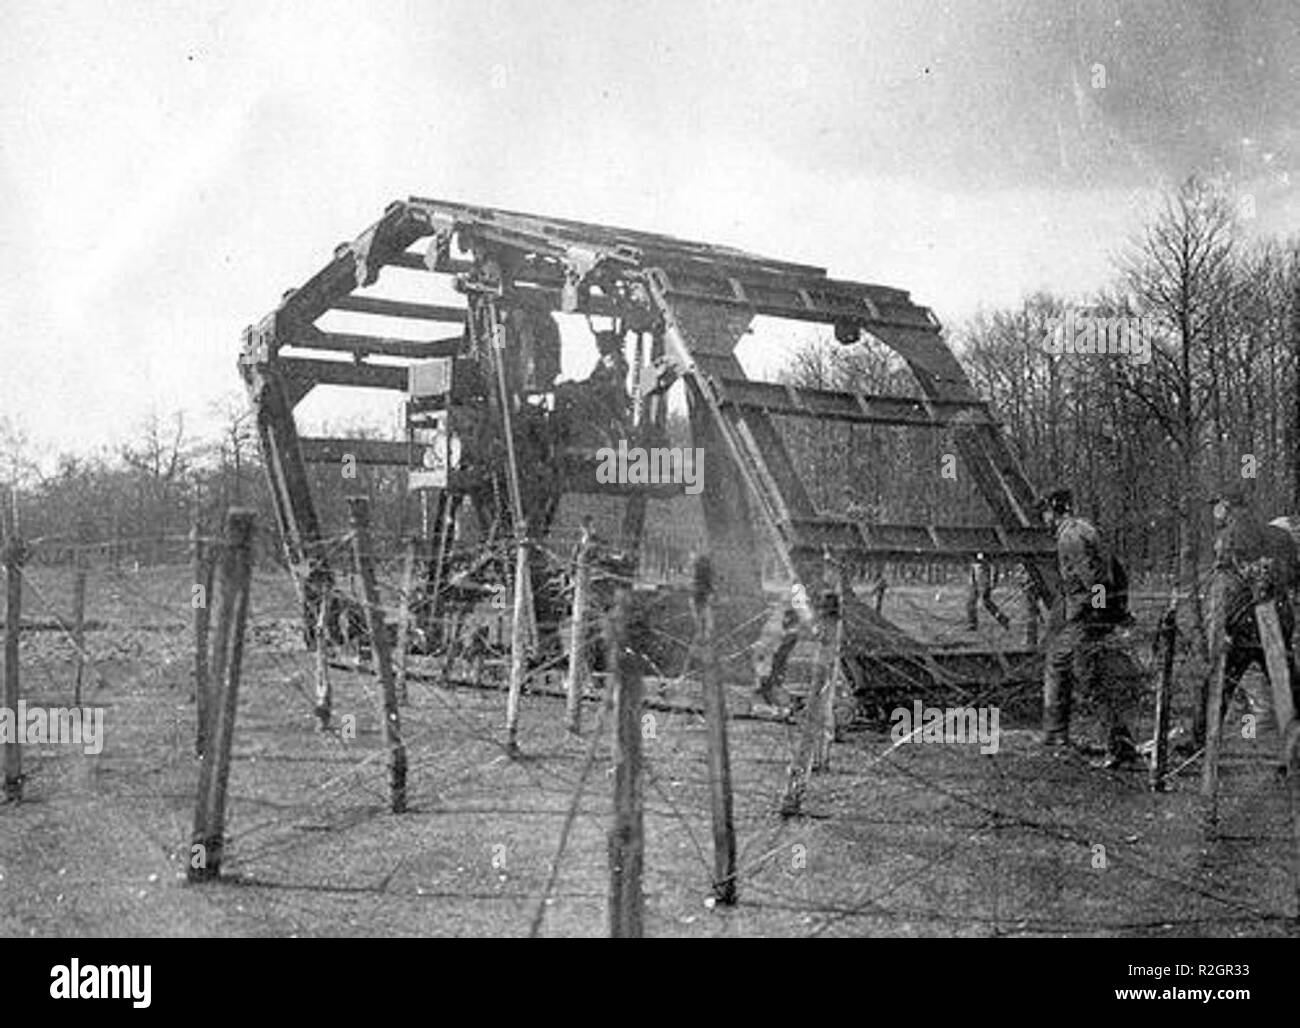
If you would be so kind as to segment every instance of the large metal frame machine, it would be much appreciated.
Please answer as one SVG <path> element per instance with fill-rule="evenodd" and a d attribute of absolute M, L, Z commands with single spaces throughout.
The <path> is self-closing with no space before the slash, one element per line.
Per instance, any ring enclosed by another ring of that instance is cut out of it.
<path fill-rule="evenodd" d="M 389 205 L 382 217 L 246 333 L 239 363 L 254 406 L 274 506 L 309 634 L 334 577 L 305 466 L 351 454 L 358 462 L 401 466 L 437 488 L 432 534 L 439 542 L 437 575 L 444 575 L 446 532 L 461 501 L 471 499 L 485 539 L 544 535 L 565 492 L 613 492 L 625 497 L 622 537 L 635 556 L 650 497 L 672 494 L 675 486 L 598 482 L 595 447 L 615 435 L 599 402 L 579 404 L 547 354 L 558 344 L 552 312 L 573 312 L 610 327 L 602 334 L 628 355 L 628 445 L 663 443 L 667 387 L 684 381 L 694 445 L 705 452 L 702 503 L 716 590 L 718 631 L 752 639 L 762 621 L 761 542 L 770 543 L 792 584 L 791 607 L 807 625 L 821 616 L 814 602 L 827 561 L 969 560 L 979 552 L 996 561 L 1024 564 L 1041 599 L 1050 604 L 1057 588 L 1052 539 L 1036 521 L 1034 495 L 998 426 L 942 338 L 938 319 L 898 289 L 831 279 L 823 269 L 655 234 L 412 197 Z M 951 430 L 962 463 L 994 516 L 987 526 L 874 524 L 818 511 L 779 433 L 776 417 Z M 757 315 L 830 325 L 846 346 L 869 334 L 893 349 L 914 373 L 923 398 L 902 398 L 791 387 L 747 379 L 734 351 Z M 293 408 L 320 384 L 392 389 L 411 393 L 411 440 L 399 442 L 301 438 Z M 464 303 L 441 304 L 384 298 L 374 292 L 389 267 L 447 276 Z M 446 336 L 415 343 L 407 330 L 385 334 L 328 331 L 316 323 L 330 310 L 365 315 L 378 322 L 451 325 Z"/>

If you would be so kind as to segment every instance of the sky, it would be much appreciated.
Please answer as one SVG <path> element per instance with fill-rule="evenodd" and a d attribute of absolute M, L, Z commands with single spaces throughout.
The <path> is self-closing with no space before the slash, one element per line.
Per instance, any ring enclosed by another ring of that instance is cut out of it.
<path fill-rule="evenodd" d="M 903 287 L 952 326 L 980 310 L 1013 305 L 1038 288 L 1078 297 L 1106 283 L 1119 252 L 1166 189 L 1197 169 L 1226 177 L 1254 202 L 1249 232 L 1300 232 L 1300 3 L 1161 0 L 847 0 L 843 2 L 438 2 L 2 2 L 6 37 L 0 51 L 0 353 L 4 356 L 0 414 L 21 425 L 45 453 L 112 448 L 129 439 L 149 414 L 183 410 L 193 431 L 215 427 L 215 404 L 243 393 L 235 367 L 241 330 L 327 262 L 336 243 L 356 237 L 392 200 L 414 195 L 512 208 L 676 234 L 823 266 L 836 276 Z M 781 352 L 750 354 L 758 372 L 776 367 Z M 310 417 L 338 413 L 325 399 Z"/>

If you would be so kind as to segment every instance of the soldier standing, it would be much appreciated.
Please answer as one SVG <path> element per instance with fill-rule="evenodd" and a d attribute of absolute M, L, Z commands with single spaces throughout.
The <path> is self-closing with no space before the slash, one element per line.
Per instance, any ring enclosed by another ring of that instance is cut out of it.
<path fill-rule="evenodd" d="M 1214 546 L 1215 559 L 1210 590 L 1212 604 L 1221 605 L 1224 638 L 1212 641 L 1212 655 L 1218 645 L 1227 647 L 1221 715 L 1226 713 L 1230 700 L 1246 671 L 1257 664 L 1268 679 L 1268 670 L 1253 609 L 1258 597 L 1272 599 L 1276 605 L 1290 669 L 1292 695 L 1296 695 L 1296 674 L 1292 642 L 1294 615 L 1288 592 L 1293 569 L 1290 540 L 1282 538 L 1283 528 L 1263 525 L 1250 509 L 1244 491 L 1234 487 L 1222 491 L 1211 499 L 1216 530 Z M 1193 735 L 1196 748 L 1205 746 L 1209 678 L 1208 674 L 1202 685 L 1194 717 Z"/>
<path fill-rule="evenodd" d="M 975 561 L 970 565 L 966 611 L 968 629 L 974 631 L 978 629 L 978 606 L 982 604 L 987 611 L 995 618 L 1004 630 L 1010 629 L 1010 621 L 1006 614 L 999 609 L 992 597 L 992 584 L 990 568 L 983 552 L 976 554 Z"/>
<path fill-rule="evenodd" d="M 1044 680 L 1044 730 L 1042 742 L 1045 746 L 1068 746 L 1072 691 L 1076 677 L 1087 694 L 1099 700 L 1104 709 L 1107 732 L 1107 751 L 1102 767 L 1111 768 L 1136 761 L 1137 751 L 1127 725 L 1123 722 L 1115 683 L 1106 680 L 1107 644 L 1117 624 L 1113 611 L 1108 612 L 1109 566 L 1096 528 L 1084 518 L 1074 515 L 1071 490 L 1059 489 L 1049 494 L 1045 502 L 1044 521 L 1056 532 L 1061 584 L 1062 622 L 1046 645 Z"/>

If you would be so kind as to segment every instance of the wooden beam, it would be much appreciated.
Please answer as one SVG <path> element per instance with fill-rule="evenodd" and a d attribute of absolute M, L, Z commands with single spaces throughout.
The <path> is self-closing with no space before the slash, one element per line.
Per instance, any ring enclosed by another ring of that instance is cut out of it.
<path fill-rule="evenodd" d="M 406 391 L 408 386 L 408 369 L 404 367 L 295 357 L 280 357 L 276 363 L 285 378 L 298 382 L 309 382 L 313 385 L 333 385 Z"/>
<path fill-rule="evenodd" d="M 942 428 L 952 423 L 959 415 L 983 420 L 989 417 L 983 405 L 960 401 L 931 403 L 933 415 L 926 409 L 926 400 L 861 394 L 789 386 L 773 383 L 723 378 L 720 383 L 722 408 L 733 407 L 743 410 L 764 411 L 771 415 L 791 416 L 842 422 L 930 428 Z"/>
<path fill-rule="evenodd" d="M 464 323 L 467 317 L 467 309 L 462 307 L 424 304 L 365 296 L 347 295 L 335 299 L 329 304 L 330 309 L 386 316 L 430 321 Z"/>
<path fill-rule="evenodd" d="M 224 545 L 222 549 L 219 598 L 211 668 L 211 680 L 216 690 L 207 751 L 201 765 L 188 879 L 193 883 L 209 881 L 219 876 L 224 853 L 227 791 L 240 682 L 245 629 L 248 614 L 255 511 L 232 508 L 227 514 Z"/>
<path fill-rule="evenodd" d="M 349 353 L 359 356 L 376 355 L 420 359 L 446 358 L 461 355 L 464 343 L 462 335 L 432 340 L 408 340 L 359 334 L 326 332 L 313 327 L 293 333 L 283 344 L 291 347 Z"/>
<path fill-rule="evenodd" d="M 405 441 L 314 437 L 304 437 L 298 440 L 304 463 L 337 464 L 349 456 L 359 465 L 408 467 L 411 463 L 411 445 Z"/>

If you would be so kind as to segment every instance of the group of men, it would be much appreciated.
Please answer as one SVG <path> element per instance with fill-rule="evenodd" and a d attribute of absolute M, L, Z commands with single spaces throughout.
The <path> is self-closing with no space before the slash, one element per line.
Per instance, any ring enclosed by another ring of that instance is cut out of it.
<path fill-rule="evenodd" d="M 1124 673 L 1126 657 L 1112 638 L 1118 626 L 1131 621 L 1116 579 L 1115 564 L 1094 525 L 1074 512 L 1072 495 L 1067 488 L 1051 492 L 1041 506 L 1045 522 L 1055 531 L 1062 591 L 1049 633 L 1045 656 L 1042 745 L 1049 747 L 1068 746 L 1073 689 L 1076 682 L 1101 705 L 1108 741 L 1102 766 L 1116 767 L 1135 762 L 1139 754 L 1123 715 L 1132 697 L 1132 675 Z M 1228 489 L 1214 497 L 1215 557 L 1209 592 L 1212 606 L 1222 606 L 1210 619 L 1212 630 L 1223 635 L 1210 641 L 1212 654 L 1226 647 L 1222 709 L 1224 713 L 1245 672 L 1255 665 L 1269 675 L 1256 624 L 1255 605 L 1262 600 L 1275 602 L 1287 652 L 1293 696 L 1299 697 L 1292 647 L 1294 617 L 1288 592 L 1297 579 L 1296 546 L 1286 529 L 1261 523 L 1252 512 L 1243 489 Z M 1197 697 L 1191 750 L 1204 747 L 1209 680 L 1207 675 Z"/>

